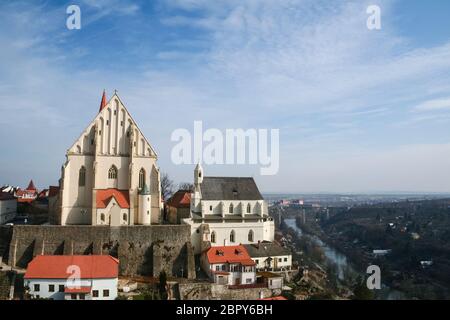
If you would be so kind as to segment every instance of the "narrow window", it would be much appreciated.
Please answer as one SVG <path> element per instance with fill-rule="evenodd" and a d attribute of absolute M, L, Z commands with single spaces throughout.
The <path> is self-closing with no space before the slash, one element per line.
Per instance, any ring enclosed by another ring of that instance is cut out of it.
<path fill-rule="evenodd" d="M 214 206 L 210 205 L 210 211 L 214 210 L 213 209 L 213 207 Z"/>
<path fill-rule="evenodd" d="M 105 222 L 105 215 L 103 212 L 101 215 L 101 221 L 104 222 Z"/>
<path fill-rule="evenodd" d="M 233 213 L 234 209 L 234 208 L 233 204 L 230 204 L 229 209 L 229 213 Z"/>
<path fill-rule="evenodd" d="M 235 233 L 233 229 L 230 234 L 230 242 L 233 243 L 235 242 Z"/>
<path fill-rule="evenodd" d="M 250 230 L 248 234 L 248 240 L 249 242 L 253 242 L 254 240 L 254 235 L 253 230 Z"/>
<path fill-rule="evenodd" d="M 108 178 L 111 179 L 117 179 L 117 169 L 114 165 L 109 169 L 108 174 Z"/>
<path fill-rule="evenodd" d="M 124 212 L 123 217 L 124 222 L 127 222 L 127 214 L 125 213 Z"/>
<path fill-rule="evenodd" d="M 144 188 L 145 182 L 145 171 L 142 167 L 139 173 L 139 187 L 140 189 Z"/>
<path fill-rule="evenodd" d="M 216 243 L 216 233 L 213 231 L 211 234 L 211 243 Z"/>
<path fill-rule="evenodd" d="M 251 213 L 251 206 L 249 203 L 247 206 L 247 213 Z"/>
<path fill-rule="evenodd" d="M 79 182 L 78 184 L 81 188 L 81 186 L 85 186 L 86 170 L 84 166 L 82 166 L 79 171 Z"/>

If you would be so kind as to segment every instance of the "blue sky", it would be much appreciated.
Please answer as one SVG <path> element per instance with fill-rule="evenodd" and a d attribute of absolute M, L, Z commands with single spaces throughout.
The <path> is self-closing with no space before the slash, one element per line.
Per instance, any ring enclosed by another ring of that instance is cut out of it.
<path fill-rule="evenodd" d="M 193 165 L 176 166 L 171 162 L 170 152 L 175 143 L 170 141 L 171 132 L 179 127 L 192 130 L 194 120 L 203 120 L 205 128 L 280 128 L 280 170 L 276 176 L 259 176 L 259 166 L 207 166 L 206 175 L 235 175 L 254 176 L 263 192 L 354 192 L 405 191 L 450 192 L 450 1 L 386 1 L 256 0 L 242 1 L 176 0 L 156 1 L 84 0 L 79 1 L 16 1 L 0 3 L 0 148 L 0 182 L 24 186 L 32 177 L 40 188 L 57 183 L 66 150 L 96 114 L 103 88 L 110 95 L 116 89 L 129 110 L 158 153 L 161 170 L 168 173 L 178 182 L 192 180 Z M 381 7 L 382 30 L 370 31 L 366 28 L 366 7 L 372 3 Z M 67 30 L 65 9 L 71 4 L 80 5 L 82 17 L 82 30 Z"/>

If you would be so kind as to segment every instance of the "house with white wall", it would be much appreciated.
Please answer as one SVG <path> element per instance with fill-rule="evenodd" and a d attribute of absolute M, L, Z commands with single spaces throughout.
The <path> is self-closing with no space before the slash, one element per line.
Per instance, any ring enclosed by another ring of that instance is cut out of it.
<path fill-rule="evenodd" d="M 114 300 L 117 296 L 117 291 L 119 267 L 119 260 L 109 255 L 46 255 L 38 255 L 28 265 L 24 278 L 24 286 L 31 298 L 38 299 L 67 300 Z"/>
<path fill-rule="evenodd" d="M 252 259 L 255 262 L 257 271 L 263 270 L 266 271 L 281 271 L 290 270 L 292 266 L 292 255 L 289 249 L 281 246 L 276 243 L 272 242 L 263 241 L 255 244 L 248 244 L 244 246 Z"/>
<path fill-rule="evenodd" d="M 240 245 L 236 246 L 218 246 L 209 248 L 203 252 L 200 258 L 200 262 L 203 269 L 210 279 L 216 284 L 229 285 L 253 285 L 256 281 L 256 274 L 255 263 L 250 257 L 244 246 Z"/>
<path fill-rule="evenodd" d="M 191 217 L 182 221 L 191 225 L 191 240 L 195 254 L 199 254 L 204 250 L 209 247 L 256 243 L 260 241 L 273 241 L 275 228 L 273 219 L 268 214 L 267 204 L 258 189 L 253 177 L 204 177 L 202 168 L 200 164 L 194 169 L 194 191 L 191 195 Z"/>

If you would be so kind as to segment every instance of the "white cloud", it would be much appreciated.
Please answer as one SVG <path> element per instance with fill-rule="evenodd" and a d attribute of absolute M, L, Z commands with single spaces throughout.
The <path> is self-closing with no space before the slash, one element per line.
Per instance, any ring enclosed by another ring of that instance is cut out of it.
<path fill-rule="evenodd" d="M 427 111 L 432 111 L 450 109 L 450 98 L 445 98 L 443 99 L 437 99 L 426 101 L 418 105 L 413 109 L 416 111 L 424 112 Z"/>

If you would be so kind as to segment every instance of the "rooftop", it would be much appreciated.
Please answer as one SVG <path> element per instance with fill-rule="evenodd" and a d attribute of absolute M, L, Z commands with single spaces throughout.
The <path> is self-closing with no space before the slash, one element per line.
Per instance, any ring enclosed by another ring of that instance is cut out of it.
<path fill-rule="evenodd" d="M 228 263 L 239 263 L 243 265 L 254 265 L 255 263 L 251 259 L 247 251 L 243 245 L 236 246 L 224 246 L 212 247 L 208 249 L 206 253 L 209 264 Z"/>
<path fill-rule="evenodd" d="M 282 247 L 279 245 L 275 243 L 271 242 L 259 242 L 261 243 L 254 244 L 250 244 L 244 245 L 249 254 L 252 258 L 261 257 L 278 256 L 282 256 L 289 255 L 292 253 L 286 248 Z"/>
<path fill-rule="evenodd" d="M 80 267 L 80 279 L 114 278 L 118 277 L 118 270 L 119 260 L 111 256 L 107 255 L 38 255 L 28 265 L 24 278 L 27 279 L 66 279 L 72 275 L 70 268 L 72 266 Z"/>
<path fill-rule="evenodd" d="M 263 200 L 263 198 L 257 187 L 256 183 L 252 177 L 204 177 L 203 181 L 200 186 L 202 195 L 202 200 Z"/>

